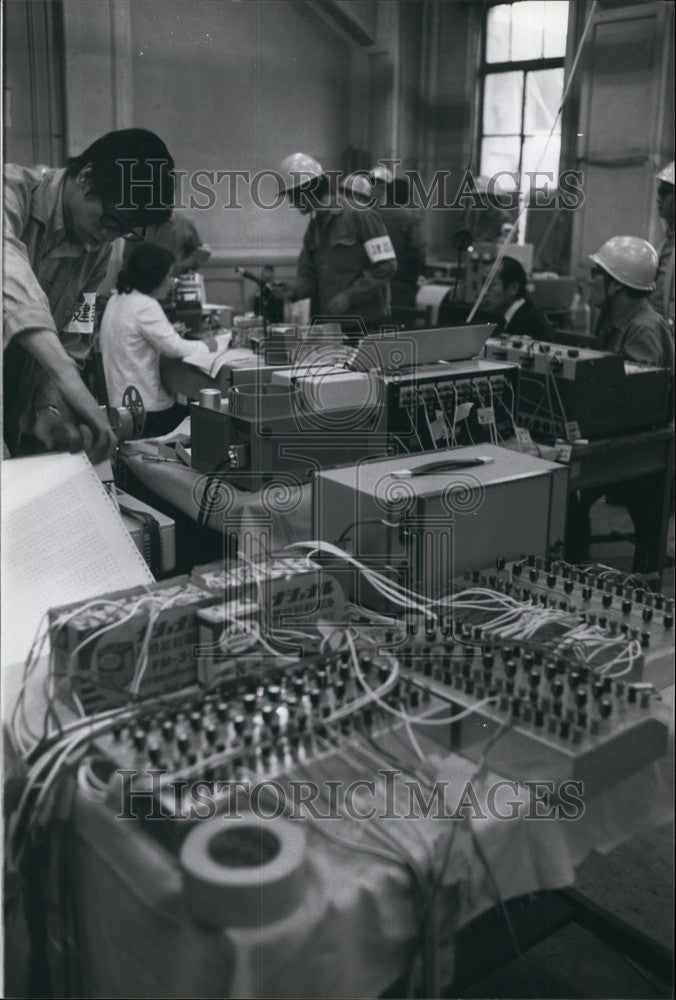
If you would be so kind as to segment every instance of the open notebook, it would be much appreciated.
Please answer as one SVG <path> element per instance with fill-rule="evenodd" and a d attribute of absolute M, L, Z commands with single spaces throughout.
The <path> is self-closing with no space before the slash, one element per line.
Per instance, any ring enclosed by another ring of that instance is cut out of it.
<path fill-rule="evenodd" d="M 252 352 L 246 349 L 229 347 L 232 336 L 230 331 L 218 333 L 215 338 L 218 344 L 218 348 L 216 352 L 202 353 L 198 356 L 191 356 L 184 359 L 185 363 L 197 368 L 204 373 L 215 379 L 223 365 L 243 360 L 251 360 Z"/>
<path fill-rule="evenodd" d="M 49 608 L 97 596 L 109 591 L 150 583 L 154 578 L 127 531 L 113 502 L 85 455 L 51 454 L 2 461 L 2 652 L 3 672 L 12 664 L 24 663 L 42 618 Z"/>

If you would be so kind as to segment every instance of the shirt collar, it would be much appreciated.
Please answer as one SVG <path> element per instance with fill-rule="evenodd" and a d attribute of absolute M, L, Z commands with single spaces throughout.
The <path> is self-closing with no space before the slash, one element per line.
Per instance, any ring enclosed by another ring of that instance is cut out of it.
<path fill-rule="evenodd" d="M 65 168 L 43 170 L 43 176 L 33 194 L 31 212 L 32 216 L 43 225 L 47 235 L 46 248 L 52 257 L 74 257 L 81 256 L 83 252 L 93 252 L 94 248 L 71 239 L 67 236 L 63 210 L 63 194 L 66 176 Z"/>
<path fill-rule="evenodd" d="M 32 200 L 31 213 L 34 218 L 53 231 L 65 233 L 65 225 L 63 215 L 63 188 L 65 180 L 65 168 L 60 169 L 43 169 L 43 175 L 35 190 Z"/>
<path fill-rule="evenodd" d="M 505 326 L 509 323 L 515 314 L 525 303 L 525 298 L 519 298 L 512 302 L 505 312 L 504 316 Z"/>
<path fill-rule="evenodd" d="M 641 298 L 634 300 L 632 304 L 628 309 L 622 318 L 621 322 L 614 324 L 622 330 L 626 329 L 630 322 L 634 321 L 638 317 L 640 313 L 644 312 L 649 305 L 647 297 L 641 297 Z"/>

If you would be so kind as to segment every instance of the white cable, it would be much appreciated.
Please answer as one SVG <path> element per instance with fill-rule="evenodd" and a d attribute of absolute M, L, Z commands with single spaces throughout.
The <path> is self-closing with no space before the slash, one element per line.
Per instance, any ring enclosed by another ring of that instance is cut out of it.
<path fill-rule="evenodd" d="M 482 700 L 455 715 L 442 719 L 432 719 L 413 716 L 405 712 L 401 712 L 384 702 L 368 684 L 359 664 L 354 643 L 350 634 L 346 633 L 347 640 L 356 675 L 361 685 L 377 704 L 387 712 L 403 721 L 408 719 L 411 724 L 425 726 L 440 726 L 452 724 L 472 714 L 485 705 L 496 700 L 496 697 L 489 697 Z"/>

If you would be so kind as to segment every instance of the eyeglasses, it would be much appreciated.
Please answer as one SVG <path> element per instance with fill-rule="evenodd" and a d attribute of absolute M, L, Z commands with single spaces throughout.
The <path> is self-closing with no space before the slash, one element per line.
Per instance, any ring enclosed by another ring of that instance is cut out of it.
<path fill-rule="evenodd" d="M 111 208 L 103 203 L 104 213 L 100 218 L 100 225 L 104 228 L 117 232 L 120 237 L 126 241 L 131 242 L 145 242 L 147 231 L 147 226 L 137 227 L 130 227 L 127 219 L 117 213 Z"/>

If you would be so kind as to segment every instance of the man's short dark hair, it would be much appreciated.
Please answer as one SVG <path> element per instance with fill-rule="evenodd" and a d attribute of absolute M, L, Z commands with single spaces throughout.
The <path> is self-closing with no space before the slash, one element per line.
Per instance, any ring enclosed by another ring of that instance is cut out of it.
<path fill-rule="evenodd" d="M 101 199 L 105 206 L 123 214 L 133 228 L 150 225 L 160 225 L 171 217 L 174 201 L 174 162 L 164 142 L 150 130 L 131 128 L 108 133 L 95 141 L 79 155 L 68 160 L 66 170 L 67 176 L 76 176 L 88 165 L 91 169 L 92 192 Z"/>
<path fill-rule="evenodd" d="M 126 293 L 136 290 L 148 295 L 162 284 L 175 260 L 174 256 L 169 250 L 150 243 L 144 243 L 134 247 L 126 263 L 120 272 L 117 281 L 117 292 Z"/>
<path fill-rule="evenodd" d="M 499 275 L 499 279 L 505 287 L 513 284 L 517 284 L 519 294 L 525 294 L 527 290 L 527 275 L 521 263 L 512 257 L 506 256 L 502 259 Z"/>

